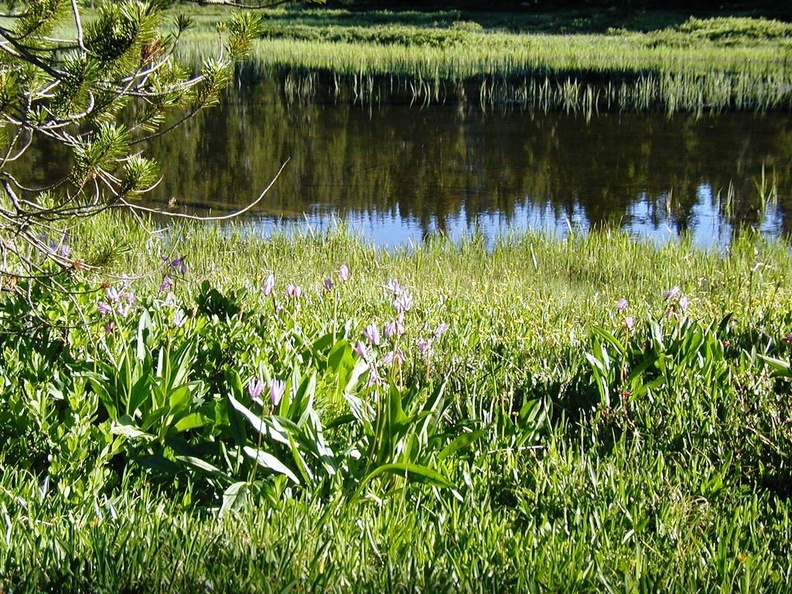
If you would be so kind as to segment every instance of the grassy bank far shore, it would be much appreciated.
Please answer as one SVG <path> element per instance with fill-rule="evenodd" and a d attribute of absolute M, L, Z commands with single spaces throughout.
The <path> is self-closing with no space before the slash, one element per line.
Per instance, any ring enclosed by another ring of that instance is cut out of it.
<path fill-rule="evenodd" d="M 788 243 L 744 234 L 721 252 L 696 249 L 683 240 L 658 247 L 615 232 L 556 238 L 531 233 L 490 245 L 475 235 L 457 244 L 439 240 L 398 251 L 380 251 L 343 231 L 255 238 L 248 230 L 187 225 L 150 232 L 126 218 L 104 216 L 68 241 L 86 265 L 102 263 L 105 272 L 58 277 L 58 291 L 6 284 L 0 300 L 0 471 L 0 587 L 7 592 L 60 591 L 503 591 L 788 591 L 792 577 L 790 357 L 792 353 L 792 256 Z"/>
<path fill-rule="evenodd" d="M 468 99 L 487 105 L 503 103 L 544 110 L 555 109 L 595 111 L 632 110 L 679 111 L 768 110 L 789 109 L 792 92 L 792 24 L 780 20 L 711 14 L 702 17 L 673 13 L 630 12 L 514 13 L 410 12 L 277 9 L 263 12 L 263 31 L 239 77 L 253 79 L 287 71 L 294 77 L 286 91 L 303 100 L 343 94 L 364 102 L 385 101 L 395 85 L 411 91 L 416 101 L 426 103 Z M 208 9 L 195 15 L 196 27 L 186 36 L 178 54 L 190 62 L 199 62 L 217 46 L 216 24 L 230 13 Z M 474 92 L 460 84 L 473 82 L 478 85 Z"/>

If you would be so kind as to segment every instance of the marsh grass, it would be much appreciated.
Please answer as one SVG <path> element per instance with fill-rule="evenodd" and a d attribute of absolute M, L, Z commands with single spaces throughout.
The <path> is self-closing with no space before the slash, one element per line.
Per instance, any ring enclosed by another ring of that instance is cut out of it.
<path fill-rule="evenodd" d="M 415 102 L 438 103 L 469 98 L 485 106 L 514 105 L 535 110 L 561 110 L 591 113 L 625 110 L 681 111 L 774 110 L 789 108 L 792 89 L 792 26 L 780 21 L 730 17 L 704 19 L 692 18 L 669 27 L 646 32 L 613 27 L 595 34 L 524 31 L 520 26 L 507 27 L 465 20 L 461 14 L 440 13 L 433 19 L 396 13 L 349 14 L 343 11 L 298 12 L 274 11 L 265 15 L 263 38 L 255 44 L 248 63 L 239 69 L 239 78 L 253 80 L 262 76 L 317 76 L 338 95 L 339 84 L 353 89 L 354 100 L 371 103 L 409 92 Z M 207 28 L 212 19 L 202 19 L 179 51 L 188 62 L 199 63 L 216 42 L 216 35 Z M 314 99 L 323 97 L 315 84 L 307 95 Z M 356 91 L 366 83 L 367 93 Z"/>

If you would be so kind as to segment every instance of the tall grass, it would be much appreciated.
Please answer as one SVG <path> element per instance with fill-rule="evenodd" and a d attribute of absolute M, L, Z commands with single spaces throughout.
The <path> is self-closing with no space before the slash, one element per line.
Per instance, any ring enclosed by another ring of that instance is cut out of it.
<path fill-rule="evenodd" d="M 390 77 L 379 89 L 380 94 L 390 84 L 412 85 L 419 100 L 439 101 L 455 98 L 453 90 L 458 83 L 478 83 L 481 104 L 514 103 L 535 109 L 616 110 L 702 111 L 707 110 L 773 110 L 789 108 L 792 91 L 792 25 L 758 19 L 690 19 L 677 27 L 646 33 L 614 29 L 604 34 L 556 34 L 512 33 L 461 20 L 440 26 L 395 24 L 347 25 L 331 14 L 323 20 L 299 22 L 300 13 L 295 13 L 296 24 L 280 17 L 265 25 L 264 37 L 254 45 L 249 64 L 240 71 L 250 77 L 284 69 L 338 76 L 347 84 L 358 85 L 365 80 Z M 190 62 L 200 61 L 214 42 L 213 34 L 200 27 L 182 44 L 181 55 Z M 432 94 L 421 90 L 428 84 L 436 87 L 443 82 L 445 92 Z"/>

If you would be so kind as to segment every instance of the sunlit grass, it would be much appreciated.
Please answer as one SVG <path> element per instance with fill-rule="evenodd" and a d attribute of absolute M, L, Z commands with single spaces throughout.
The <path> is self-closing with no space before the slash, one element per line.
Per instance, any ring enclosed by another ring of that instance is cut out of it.
<path fill-rule="evenodd" d="M 487 104 L 507 102 L 539 109 L 581 109 L 588 112 L 617 109 L 674 111 L 739 110 L 770 110 L 788 107 L 792 90 L 792 27 L 778 21 L 738 18 L 690 19 L 681 25 L 646 33 L 617 29 L 597 34 L 517 33 L 443 15 L 435 23 L 400 22 L 398 14 L 374 15 L 368 25 L 363 17 L 349 25 L 344 12 L 306 18 L 302 13 L 278 12 L 265 17 L 264 37 L 254 44 L 245 73 L 252 77 L 293 68 L 300 72 L 332 73 L 342 83 L 356 87 L 370 86 L 368 101 L 374 97 L 374 78 L 391 77 L 382 87 L 412 84 L 417 99 L 437 101 L 459 94 L 452 86 L 456 83 L 477 81 L 480 102 Z M 199 62 L 217 42 L 217 35 L 206 27 L 209 21 L 204 19 L 180 47 L 180 55 L 191 62 Z M 426 87 L 441 82 L 453 88 L 433 93 Z"/>
<path fill-rule="evenodd" d="M 279 357 L 279 344 L 297 332 L 311 333 L 338 318 L 353 340 L 368 323 L 392 316 L 386 283 L 395 278 L 415 298 L 405 345 L 442 321 L 449 327 L 425 363 L 410 359 L 404 369 L 407 385 L 431 379 L 445 384 L 444 432 L 483 432 L 466 450 L 437 463 L 456 490 L 404 483 L 350 493 L 324 484 L 294 488 L 268 477 L 268 489 L 238 509 L 220 514 L 221 499 L 196 476 L 181 471 L 166 483 L 156 481 L 157 474 L 130 464 L 124 478 L 82 499 L 63 497 L 62 485 L 44 480 L 48 469 L 25 468 L 19 463 L 55 446 L 46 440 L 32 441 L 27 449 L 6 442 L 0 449 L 0 517 L 7 528 L 0 542 L 0 586 L 10 591 L 70 590 L 95 591 L 318 591 L 483 591 L 578 590 L 675 591 L 708 590 L 783 591 L 788 589 L 792 529 L 788 493 L 788 426 L 777 420 L 788 413 L 787 379 L 771 377 L 760 355 L 785 356 L 785 335 L 792 332 L 792 258 L 789 245 L 745 233 L 723 251 L 699 250 L 683 239 L 660 246 L 610 231 L 561 238 L 535 234 L 508 237 L 492 245 L 475 235 L 455 243 L 439 239 L 393 251 L 380 250 L 342 229 L 316 233 L 292 231 L 261 239 L 247 226 L 174 225 L 158 231 L 122 216 L 105 214 L 73 234 L 72 249 L 89 265 L 100 258 L 106 268 L 91 283 L 115 286 L 130 279 L 140 305 L 160 299 L 163 274 L 171 275 L 178 301 L 189 311 L 204 282 L 239 301 L 242 313 L 201 319 L 197 334 L 217 328 L 238 334 L 246 314 L 261 322 L 245 330 L 244 347 L 224 356 L 242 372 L 261 348 L 266 358 Z M 629 371 L 656 357 L 670 378 L 641 394 L 613 393 L 610 405 L 598 400 L 590 361 L 597 353 L 598 328 L 630 346 L 629 361 L 613 347 L 606 365 Z M 287 283 L 302 286 L 301 304 L 282 321 L 271 313 L 273 301 L 285 302 Z M 686 299 L 685 319 L 678 318 L 667 294 L 675 286 Z M 55 394 L 66 385 L 44 367 L 36 377 Z M 0 394 L 12 405 L 20 393 L 0 383 Z M 59 460 L 79 443 L 64 442 L 52 454 Z M 134 319 L 128 329 L 132 348 L 142 336 Z M 702 374 L 711 369 L 726 371 L 715 386 Z M 263 282 L 271 273 L 276 281 L 273 295 L 264 295 Z M 0 417 L 3 423 L 21 422 L 7 408 Z M 177 258 L 187 266 L 183 273 L 167 264 Z M 337 272 L 346 263 L 351 275 L 343 282 Z M 57 430 L 42 425 L 40 434 L 58 436 Z M 1 351 L 6 362 L 25 354 Z M 322 285 L 326 277 L 336 281 L 330 292 Z M 23 394 L 38 394 L 29 380 Z M 18 372 L 4 368 L 0 379 Z M 81 356 L 76 341 L 70 355 Z"/>

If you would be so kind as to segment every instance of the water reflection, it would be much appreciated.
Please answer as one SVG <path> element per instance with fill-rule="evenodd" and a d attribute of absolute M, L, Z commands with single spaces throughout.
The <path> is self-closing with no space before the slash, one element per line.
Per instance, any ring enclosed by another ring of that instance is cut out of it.
<path fill-rule="evenodd" d="M 327 104 L 289 105 L 273 81 L 236 92 L 217 108 L 203 113 L 180 129 L 152 143 L 149 149 L 162 165 L 165 178 L 149 199 L 162 206 L 173 198 L 183 210 L 220 213 L 239 208 L 258 195 L 286 159 L 291 160 L 277 184 L 253 215 L 262 233 L 280 221 L 301 221 L 321 228 L 340 218 L 381 245 L 394 245 L 440 232 L 456 237 L 475 228 L 490 237 L 507 230 L 540 229 L 562 233 L 571 228 L 588 229 L 616 225 L 638 235 L 665 239 L 687 231 L 700 246 L 727 243 L 738 225 L 756 226 L 773 235 L 789 232 L 792 201 L 792 118 L 789 114 L 732 114 L 700 119 L 682 115 L 603 115 L 590 120 L 570 114 L 533 114 L 516 110 L 484 114 L 477 105 L 461 104 L 424 108 L 395 105 L 368 107 Z"/>

